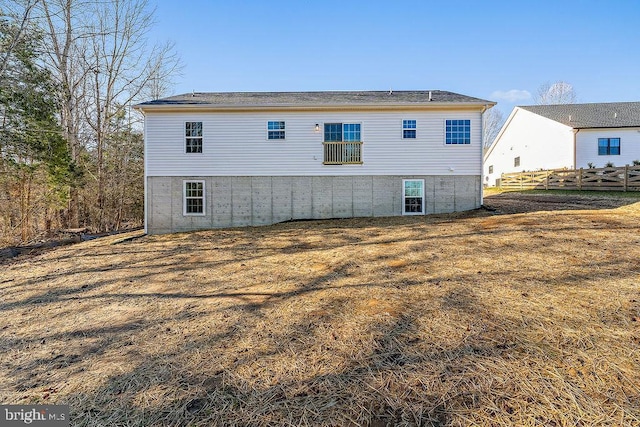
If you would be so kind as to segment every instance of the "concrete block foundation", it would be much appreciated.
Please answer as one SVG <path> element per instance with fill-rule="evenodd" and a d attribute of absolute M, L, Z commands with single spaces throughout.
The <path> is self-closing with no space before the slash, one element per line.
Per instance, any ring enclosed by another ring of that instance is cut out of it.
<path fill-rule="evenodd" d="M 403 214 L 402 179 L 425 179 L 425 214 L 456 212 L 480 208 L 481 176 L 354 176 L 243 177 L 147 177 L 147 232 L 153 234 L 226 227 L 267 225 L 294 219 L 323 219 L 334 218 L 398 216 Z M 184 215 L 184 180 L 200 180 L 205 182 L 205 198 L 204 215 Z"/>

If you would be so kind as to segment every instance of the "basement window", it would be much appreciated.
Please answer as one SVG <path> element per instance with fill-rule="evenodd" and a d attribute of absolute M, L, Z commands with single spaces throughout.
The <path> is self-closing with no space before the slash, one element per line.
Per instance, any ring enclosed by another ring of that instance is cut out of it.
<path fill-rule="evenodd" d="M 183 214 L 186 216 L 197 215 L 205 215 L 204 205 L 205 205 L 205 181 L 183 181 L 184 189 Z"/>
<path fill-rule="evenodd" d="M 425 202 L 424 179 L 403 179 L 403 215 L 420 215 L 425 213 Z"/>

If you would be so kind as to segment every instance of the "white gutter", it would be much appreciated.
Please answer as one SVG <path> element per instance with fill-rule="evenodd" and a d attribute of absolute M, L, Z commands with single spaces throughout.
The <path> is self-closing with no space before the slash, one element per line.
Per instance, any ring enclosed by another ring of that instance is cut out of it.
<path fill-rule="evenodd" d="M 367 104 L 263 104 L 240 105 L 236 104 L 219 105 L 208 103 L 186 103 L 164 104 L 139 104 L 134 106 L 135 109 L 141 111 L 157 112 L 177 110 L 230 111 L 263 110 L 299 110 L 303 111 L 308 110 L 314 111 L 323 110 L 338 110 L 345 109 L 350 110 L 391 109 L 458 109 L 463 108 L 476 109 L 480 108 L 483 112 L 487 109 L 492 107 L 497 104 L 477 103 L 460 103 L 450 102 L 444 103 L 434 102 L 424 103 L 386 104 L 385 103 Z"/>

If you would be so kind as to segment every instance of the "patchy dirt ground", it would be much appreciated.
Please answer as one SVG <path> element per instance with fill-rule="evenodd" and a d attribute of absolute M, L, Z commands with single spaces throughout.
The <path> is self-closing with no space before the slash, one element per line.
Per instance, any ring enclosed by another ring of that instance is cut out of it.
<path fill-rule="evenodd" d="M 487 196 L 489 209 L 454 215 L 298 222 L 267 227 L 217 230 L 159 236 L 123 235 L 104 238 L 9 261 L 0 272 L 0 403 L 70 403 L 73 426 L 109 425 L 152 426 L 315 425 L 389 426 L 640 425 L 640 203 L 632 199 L 607 202 L 624 206 L 566 206 L 534 195 Z M 510 213 L 527 207 L 528 213 Z"/>
<path fill-rule="evenodd" d="M 573 194 L 560 192 L 530 192 L 510 192 L 491 194 L 484 197 L 484 205 L 500 214 L 508 214 L 541 211 L 574 210 L 592 210 L 616 208 L 640 201 L 640 193 L 629 193 L 623 196 L 599 192 L 585 193 L 585 192 Z"/>

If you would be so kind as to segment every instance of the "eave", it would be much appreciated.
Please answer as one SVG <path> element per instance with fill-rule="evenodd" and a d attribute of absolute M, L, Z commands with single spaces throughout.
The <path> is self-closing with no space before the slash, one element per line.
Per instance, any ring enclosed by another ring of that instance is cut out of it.
<path fill-rule="evenodd" d="M 371 111 L 428 111 L 432 110 L 457 111 L 483 111 L 496 105 L 496 103 L 444 103 L 433 102 L 421 104 L 363 104 L 319 105 L 293 105 L 289 104 L 271 105 L 224 105 L 200 104 L 163 104 L 149 105 L 141 104 L 135 105 L 134 109 L 147 113 L 211 112 L 220 113 L 259 112 L 298 112 Z"/>

